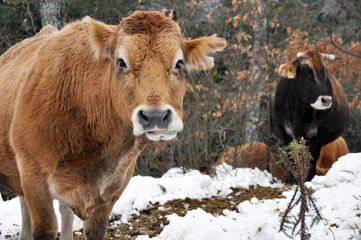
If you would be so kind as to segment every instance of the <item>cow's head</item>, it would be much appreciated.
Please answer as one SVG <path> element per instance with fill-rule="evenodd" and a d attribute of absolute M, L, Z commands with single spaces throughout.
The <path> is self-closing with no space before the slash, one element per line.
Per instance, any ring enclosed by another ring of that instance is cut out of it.
<path fill-rule="evenodd" d="M 213 58 L 207 55 L 225 48 L 226 43 L 225 39 L 214 37 L 203 37 L 192 40 L 185 40 L 182 36 L 179 26 L 169 18 L 158 12 L 145 12 L 137 11 L 130 16 L 126 18 L 117 26 L 111 26 L 95 21 L 88 17 L 83 19 L 83 24 L 89 36 L 96 58 L 113 62 L 114 78 L 111 87 L 112 101 L 122 119 L 133 126 L 133 132 L 136 137 L 145 134 L 151 141 L 174 139 L 183 126 L 182 118 L 183 114 L 182 105 L 186 89 L 185 74 L 185 68 L 189 70 L 194 69 L 205 70 L 214 67 Z"/>
<path fill-rule="evenodd" d="M 279 69 L 281 75 L 295 81 L 295 85 L 297 89 L 297 95 L 304 104 L 318 110 L 326 110 L 331 108 L 333 95 L 332 90 L 332 85 L 329 76 L 329 74 L 323 62 L 323 59 L 339 59 L 335 55 L 329 54 L 322 54 L 313 50 L 309 50 L 297 53 L 297 58 L 294 62 L 286 64 L 282 64 Z"/>

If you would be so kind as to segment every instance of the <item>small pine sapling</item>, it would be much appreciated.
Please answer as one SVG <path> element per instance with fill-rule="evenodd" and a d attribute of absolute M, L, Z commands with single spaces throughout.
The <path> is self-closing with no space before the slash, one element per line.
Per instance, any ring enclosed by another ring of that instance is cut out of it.
<path fill-rule="evenodd" d="M 296 180 L 297 184 L 294 194 L 285 211 L 282 218 L 279 231 L 285 233 L 288 237 L 292 238 L 296 235 L 300 234 L 302 240 L 310 239 L 310 235 L 306 223 L 306 213 L 310 210 L 309 205 L 316 212 L 316 216 L 313 220 L 311 226 L 314 224 L 319 222 L 322 218 L 313 198 L 311 189 L 306 187 L 305 183 L 310 166 L 310 162 L 312 157 L 306 145 L 306 140 L 303 138 L 292 141 L 289 145 L 279 149 L 281 160 L 286 168 L 286 170 L 292 174 Z M 292 209 L 300 204 L 300 208 L 298 216 L 290 216 Z M 291 230 L 291 234 L 287 233 L 290 228 Z"/>

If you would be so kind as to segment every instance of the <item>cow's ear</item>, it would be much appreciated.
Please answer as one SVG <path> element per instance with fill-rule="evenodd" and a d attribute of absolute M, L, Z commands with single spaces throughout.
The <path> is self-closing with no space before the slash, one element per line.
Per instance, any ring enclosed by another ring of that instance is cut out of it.
<path fill-rule="evenodd" d="M 295 78 L 296 72 L 296 66 L 292 63 L 286 63 L 284 64 L 283 64 L 279 67 L 278 72 L 281 76 L 287 78 L 291 79 Z"/>
<path fill-rule="evenodd" d="M 92 47 L 95 53 L 95 57 L 98 59 L 101 58 L 106 58 L 113 59 L 116 46 L 117 32 L 112 27 L 101 22 L 96 21 L 88 16 L 83 18 L 82 22 L 85 29 L 87 33 Z"/>
<path fill-rule="evenodd" d="M 214 66 L 213 57 L 210 57 L 209 54 L 224 49 L 226 45 L 226 40 L 222 38 L 214 37 L 203 37 L 192 40 L 185 41 L 185 64 L 188 69 L 206 70 L 211 68 Z"/>

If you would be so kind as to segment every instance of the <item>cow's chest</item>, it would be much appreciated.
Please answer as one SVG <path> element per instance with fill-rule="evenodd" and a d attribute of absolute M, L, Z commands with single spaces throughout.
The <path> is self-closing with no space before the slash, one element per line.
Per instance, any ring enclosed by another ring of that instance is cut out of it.
<path fill-rule="evenodd" d="M 319 118 L 319 113 L 312 109 L 309 108 L 305 109 L 298 109 L 294 111 L 289 121 L 286 121 L 284 127 L 286 132 L 290 137 L 294 138 L 298 138 L 303 137 L 309 139 L 313 138 L 317 135 L 319 127 L 321 123 L 321 118 Z"/>
<path fill-rule="evenodd" d="M 95 208 L 101 205 L 108 204 L 119 198 L 121 193 L 128 183 L 134 171 L 136 161 L 142 149 L 134 146 L 117 159 L 110 159 L 104 158 L 94 159 L 90 159 L 86 165 L 84 161 L 77 163 L 59 167 L 54 173 L 49 176 L 48 180 L 49 188 L 54 197 L 65 202 L 71 206 L 76 214 L 81 218 L 84 219 L 90 216 Z"/>

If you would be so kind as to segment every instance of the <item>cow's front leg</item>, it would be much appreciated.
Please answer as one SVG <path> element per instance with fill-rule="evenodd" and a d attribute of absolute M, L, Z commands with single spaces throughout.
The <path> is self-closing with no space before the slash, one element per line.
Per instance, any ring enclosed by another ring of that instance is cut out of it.
<path fill-rule="evenodd" d="M 322 146 L 323 145 L 319 143 L 323 141 L 323 140 L 316 139 L 312 144 L 310 147 L 309 151 L 313 159 L 311 159 L 310 163 L 310 167 L 306 181 L 311 181 L 314 177 L 316 174 L 316 167 L 318 158 L 319 158 Z"/>
<path fill-rule="evenodd" d="M 19 197 L 20 201 L 21 209 L 22 220 L 22 224 L 20 240 L 33 240 L 32 236 L 31 221 L 29 211 L 24 197 Z"/>
<path fill-rule="evenodd" d="M 310 181 L 315 177 L 316 173 L 316 164 L 317 162 L 313 159 L 311 159 L 310 164 L 310 168 L 307 176 L 306 181 Z"/>
<path fill-rule="evenodd" d="M 32 226 L 32 234 L 34 240 L 51 240 L 55 239 L 57 232 L 58 227 L 55 213 L 53 207 L 53 199 L 49 191 L 46 179 L 43 174 L 39 170 L 39 166 L 35 166 L 30 164 L 30 160 L 26 166 L 23 165 L 24 161 L 19 160 L 18 163 L 21 180 L 21 184 L 24 194 L 26 202 L 30 215 Z"/>
<path fill-rule="evenodd" d="M 51 240 L 55 239 L 57 232 L 58 227 L 56 218 L 53 207 L 53 200 L 49 192 L 45 183 L 38 185 L 39 184 L 34 185 L 25 183 L 22 187 L 24 192 L 30 215 L 32 224 L 32 232 L 34 240 Z"/>
<path fill-rule="evenodd" d="M 61 229 L 60 240 L 73 240 L 73 228 L 74 214 L 70 206 L 65 203 L 61 201 L 59 201 L 59 210 L 61 214 Z"/>

